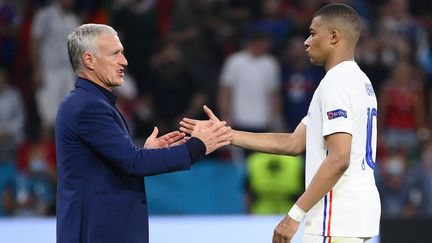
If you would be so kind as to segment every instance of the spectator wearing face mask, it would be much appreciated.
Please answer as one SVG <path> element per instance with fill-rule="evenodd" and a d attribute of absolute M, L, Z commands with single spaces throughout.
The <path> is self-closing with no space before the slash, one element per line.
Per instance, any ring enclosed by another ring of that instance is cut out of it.
<path fill-rule="evenodd" d="M 428 141 L 423 147 L 418 163 L 416 163 L 410 172 L 407 179 L 408 183 L 407 204 L 406 213 L 408 216 L 425 217 L 432 217 L 432 141 Z"/>
<path fill-rule="evenodd" d="M 406 196 L 407 186 L 406 187 L 407 179 L 407 156 L 405 152 L 401 150 L 390 151 L 387 157 L 385 157 L 381 164 L 383 165 L 379 169 L 379 179 L 377 183 L 380 193 L 382 204 L 382 218 L 395 218 L 401 216 L 404 206 Z"/>
<path fill-rule="evenodd" d="M 55 198 L 55 170 L 50 166 L 49 157 L 43 143 L 35 143 L 30 146 L 28 157 L 28 164 L 21 172 L 16 179 L 15 184 L 15 199 L 17 206 L 14 214 L 22 216 L 39 216 L 54 215 Z"/>

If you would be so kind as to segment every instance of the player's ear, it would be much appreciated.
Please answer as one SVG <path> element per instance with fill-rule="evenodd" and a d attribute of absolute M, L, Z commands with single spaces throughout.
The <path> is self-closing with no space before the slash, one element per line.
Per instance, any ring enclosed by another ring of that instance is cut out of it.
<path fill-rule="evenodd" d="M 95 62 L 94 64 L 95 59 L 94 55 L 93 55 L 90 53 L 86 51 L 86 53 L 85 51 L 82 58 L 83 58 L 84 67 L 85 65 L 88 69 L 93 70 L 94 70 L 95 66 Z"/>
<path fill-rule="evenodd" d="M 334 29 L 332 30 L 331 31 L 330 40 L 330 44 L 333 45 L 334 45 L 339 41 L 340 37 L 340 32 L 338 30 Z"/>

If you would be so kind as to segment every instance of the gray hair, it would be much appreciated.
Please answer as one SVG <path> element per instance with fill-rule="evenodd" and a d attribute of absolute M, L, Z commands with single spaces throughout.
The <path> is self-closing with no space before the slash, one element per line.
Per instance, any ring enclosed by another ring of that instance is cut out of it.
<path fill-rule="evenodd" d="M 78 74 L 82 71 L 85 70 L 85 66 L 83 62 L 83 55 L 86 51 L 94 54 L 97 50 L 97 38 L 101 35 L 117 35 L 117 33 L 111 26 L 100 24 L 83 24 L 75 29 L 68 37 L 67 45 L 69 58 L 70 62 L 75 73 Z"/>

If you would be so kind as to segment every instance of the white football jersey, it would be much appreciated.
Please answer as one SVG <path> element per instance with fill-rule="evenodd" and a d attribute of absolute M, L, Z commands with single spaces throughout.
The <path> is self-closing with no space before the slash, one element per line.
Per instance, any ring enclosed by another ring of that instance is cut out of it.
<path fill-rule="evenodd" d="M 314 94 L 309 107 L 308 114 L 302 121 L 307 127 L 306 138 L 306 187 L 308 187 L 313 177 L 326 157 L 327 149 L 324 137 L 331 134 L 341 132 L 352 134 L 352 143 L 349 167 L 333 189 L 328 193 L 306 214 L 305 233 L 326 236 L 351 237 L 371 237 L 379 234 L 380 208 L 380 200 L 374 177 L 374 172 L 376 152 L 377 128 L 377 102 L 373 88 L 369 79 L 354 61 L 345 61 L 330 69 L 322 80 Z"/>

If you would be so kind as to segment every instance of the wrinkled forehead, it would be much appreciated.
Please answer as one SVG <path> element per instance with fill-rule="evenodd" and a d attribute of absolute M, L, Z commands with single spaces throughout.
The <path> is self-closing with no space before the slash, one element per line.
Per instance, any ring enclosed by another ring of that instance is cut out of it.
<path fill-rule="evenodd" d="M 117 35 L 109 34 L 102 34 L 97 37 L 98 41 L 100 47 L 112 49 L 116 49 L 118 48 L 122 49 L 123 47 L 121 42 L 118 36 Z"/>

